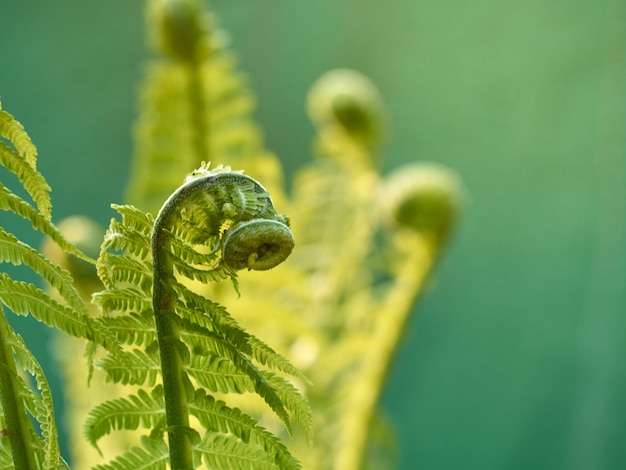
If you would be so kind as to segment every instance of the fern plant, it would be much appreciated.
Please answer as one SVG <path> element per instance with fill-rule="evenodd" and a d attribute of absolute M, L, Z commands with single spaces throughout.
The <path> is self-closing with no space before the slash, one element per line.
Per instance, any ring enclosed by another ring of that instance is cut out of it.
<path fill-rule="evenodd" d="M 89 340 L 93 366 L 103 369 L 110 381 L 139 386 L 134 393 L 100 403 L 91 413 L 86 425 L 86 436 L 95 446 L 101 437 L 115 430 L 146 428 L 148 432 L 141 443 L 98 469 L 151 468 L 193 469 L 203 463 L 212 468 L 300 468 L 283 443 L 249 416 L 212 397 L 211 392 L 257 393 L 290 429 L 290 413 L 311 433 L 309 406 L 303 397 L 281 374 L 293 375 L 304 381 L 304 376 L 290 363 L 257 338 L 243 330 L 224 308 L 185 285 L 185 280 L 215 281 L 230 278 L 236 284 L 237 269 L 268 270 L 283 261 L 290 253 L 294 243 L 287 218 L 277 213 L 266 190 L 252 178 L 224 167 L 210 171 L 207 164 L 199 169 L 166 201 L 156 218 L 131 206 L 114 206 L 123 219 L 111 221 L 96 266 L 105 289 L 93 296 L 103 313 L 94 319 L 73 284 L 70 273 L 49 261 L 46 257 L 2 229 L 1 260 L 30 266 L 57 290 L 64 303 L 31 284 L 20 282 L 3 273 L 0 279 L 0 301 L 17 314 L 28 314 L 69 334 Z M 2 461 L 18 469 L 57 468 L 61 462 L 49 388 L 33 356 L 2 316 L 0 345 L 3 377 L 0 388 L 4 430 L 10 445 L 2 447 Z M 93 262 L 65 239 L 50 221 L 50 206 L 45 180 L 35 169 L 35 150 L 21 126 L 3 110 L 1 133 L 16 147 L 0 146 L 3 166 L 16 175 L 36 203 L 36 208 L 1 185 L 1 207 L 24 218 L 71 253 Z M 34 393 L 18 373 L 15 363 L 34 374 L 41 395 Z M 40 437 L 31 426 L 26 410 L 40 423 Z"/>
<path fill-rule="evenodd" d="M 307 430 L 311 430 L 308 404 L 294 387 L 277 372 L 304 378 L 288 361 L 258 339 L 243 330 L 224 308 L 185 285 L 190 280 L 209 282 L 231 278 L 236 286 L 236 271 L 242 269 L 268 270 L 281 262 L 290 254 L 294 241 L 285 219 L 275 211 L 267 192 L 253 178 L 221 168 L 211 171 L 204 165 L 166 201 L 155 220 L 131 206 L 115 206 L 123 220 L 110 223 L 98 262 L 98 271 L 106 289 L 93 297 L 108 319 L 108 325 L 124 343 L 133 347 L 121 362 L 109 354 L 98 362 L 112 381 L 149 387 L 130 397 L 105 402 L 94 409 L 87 423 L 87 436 L 92 443 L 113 429 L 135 429 L 140 425 L 151 430 L 153 439 L 168 431 L 171 468 L 196 468 L 202 458 L 210 468 L 299 468 L 282 443 L 245 415 L 212 398 L 210 392 L 252 392 L 261 396 L 289 430 L 289 413 L 293 414 Z M 148 449 L 134 448 L 111 465 L 97 468 L 125 468 L 126 462 L 140 462 Z M 206 430 L 200 435 L 190 424 L 190 415 Z M 168 448 L 160 446 L 164 458 Z M 163 383 L 155 385 L 160 374 Z"/>

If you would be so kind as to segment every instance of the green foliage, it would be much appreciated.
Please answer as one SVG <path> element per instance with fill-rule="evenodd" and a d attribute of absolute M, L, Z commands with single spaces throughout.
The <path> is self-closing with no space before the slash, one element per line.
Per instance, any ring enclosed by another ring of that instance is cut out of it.
<path fill-rule="evenodd" d="M 237 279 L 235 270 L 227 265 L 222 255 L 230 232 L 249 219 L 282 223 L 283 217 L 275 213 L 267 192 L 250 178 L 222 167 L 210 172 L 206 166 L 196 171 L 165 203 L 156 220 L 131 206 L 114 206 L 123 219 L 110 222 L 96 267 L 105 289 L 94 295 L 94 300 L 102 309 L 101 321 L 109 325 L 120 341 L 131 346 L 120 360 L 113 355 L 105 355 L 96 364 L 107 373 L 109 381 L 142 386 L 137 393 L 103 402 L 91 411 L 85 430 L 88 440 L 94 444 L 114 430 L 135 430 L 141 426 L 153 434 L 166 417 L 163 399 L 168 400 L 157 377 L 162 374 L 166 391 L 169 384 L 167 374 L 179 366 L 160 363 L 177 355 L 183 366 L 177 374 L 181 389 L 170 393 L 183 395 L 190 414 L 197 418 L 205 431 L 192 431 L 200 437 L 193 445 L 194 461 L 204 461 L 219 468 L 244 468 L 250 464 L 270 468 L 271 462 L 280 462 L 280 468 L 299 468 L 297 463 L 275 437 L 262 429 L 249 417 L 211 398 L 209 392 L 258 394 L 290 430 L 289 414 L 293 414 L 310 435 L 312 428 L 309 408 L 307 402 L 290 383 L 271 369 L 302 378 L 302 374 L 260 340 L 243 330 L 223 307 L 194 291 L 191 282 L 198 279 L 207 280 Z M 134 448 L 115 461 L 110 468 L 123 468 L 124 462 L 132 462 L 146 451 Z M 164 334 L 159 323 L 161 316 L 168 316 L 175 325 L 170 333 Z M 188 422 L 172 423 L 167 421 L 170 432 L 188 432 L 177 428 L 190 429 Z M 268 256 L 269 241 L 265 240 L 261 256 Z M 166 355 L 163 349 L 171 343 L 174 348 Z"/>
<path fill-rule="evenodd" d="M 0 447 L 0 463 L 17 469 L 38 468 L 54 469 L 67 467 L 61 456 L 57 439 L 58 435 L 50 388 L 36 359 L 8 323 L 0 304 L 0 405 L 2 412 L 2 421 L 9 445 Z M 31 283 L 13 279 L 8 273 L 0 273 L 0 303 L 19 315 L 30 315 L 47 324 L 77 336 L 97 341 L 103 346 L 112 347 L 116 340 L 102 325 L 89 319 L 86 305 L 74 287 L 69 273 L 0 226 L 0 262 L 26 266 L 56 290 L 63 303 Z M 0 136 L 7 140 L 0 142 L 0 162 L 5 169 L 14 174 L 24 190 L 32 198 L 33 204 L 0 184 L 0 209 L 14 214 L 30 222 L 34 229 L 49 236 L 70 252 L 90 260 L 63 238 L 51 221 L 50 189 L 42 175 L 36 169 L 36 149 L 20 123 L 2 108 L 0 103 Z M 26 372 L 34 378 L 34 386 L 21 375 L 20 371 Z M 28 416 L 32 417 L 38 428 L 34 427 Z"/>

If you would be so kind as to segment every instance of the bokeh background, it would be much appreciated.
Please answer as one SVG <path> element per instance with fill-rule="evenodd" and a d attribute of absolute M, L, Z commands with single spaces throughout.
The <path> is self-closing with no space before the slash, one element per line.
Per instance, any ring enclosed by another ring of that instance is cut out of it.
<path fill-rule="evenodd" d="M 260 100 L 257 115 L 264 126 L 268 148 L 278 153 L 290 173 L 308 160 L 313 131 L 304 112 L 304 94 L 317 77 L 330 68 L 351 67 L 366 73 L 378 84 L 388 106 L 392 129 L 382 165 L 385 171 L 411 160 L 432 160 L 451 166 L 463 176 L 468 195 L 463 221 L 408 329 L 385 394 L 384 407 L 397 428 L 400 450 L 398 469 L 458 470 L 489 469 L 609 470 L 626 468 L 626 300 L 624 295 L 626 268 L 626 3 L 622 0 L 387 0 L 213 0 L 213 5 Z M 143 63 L 150 55 L 144 41 L 143 4 L 139 0 L 12 2 L 0 2 L 0 96 L 5 108 L 23 122 L 40 150 L 39 167 L 53 187 L 54 220 L 80 212 L 106 224 L 112 215 L 110 202 L 122 202 L 132 151 L 131 133 Z M 60 409 L 62 393 L 45 338 L 48 330 L 28 322 L 16 322 L 51 376 Z"/>

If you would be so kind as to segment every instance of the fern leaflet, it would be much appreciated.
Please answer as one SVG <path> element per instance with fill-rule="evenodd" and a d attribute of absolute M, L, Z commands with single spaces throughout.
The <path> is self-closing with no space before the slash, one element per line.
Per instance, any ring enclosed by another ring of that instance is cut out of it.
<path fill-rule="evenodd" d="M 113 430 L 134 430 L 141 426 L 150 429 L 157 426 L 165 417 L 162 389 L 158 386 L 150 394 L 140 388 L 136 395 L 130 395 L 126 397 L 113 399 L 100 404 L 91 411 L 85 425 L 85 434 L 89 442 L 95 446 L 100 438 L 108 434 Z"/>

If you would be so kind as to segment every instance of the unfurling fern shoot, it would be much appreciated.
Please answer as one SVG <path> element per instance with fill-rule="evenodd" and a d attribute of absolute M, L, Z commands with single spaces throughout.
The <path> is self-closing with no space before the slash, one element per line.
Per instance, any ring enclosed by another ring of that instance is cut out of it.
<path fill-rule="evenodd" d="M 214 252 L 222 251 L 223 266 L 226 271 L 260 266 L 266 270 L 282 262 L 290 253 L 294 243 L 290 232 L 274 209 L 269 197 L 263 188 L 251 178 L 242 174 L 226 172 L 217 174 L 201 172 L 193 176 L 168 199 L 156 217 L 151 243 L 154 269 L 153 305 L 160 351 L 172 468 L 193 468 L 191 457 L 191 446 L 186 393 L 182 360 L 179 350 L 179 329 L 176 313 L 176 293 L 171 286 L 174 279 L 174 261 L 171 250 L 173 235 L 170 231 L 186 215 L 194 216 L 194 206 L 201 206 L 201 217 L 208 217 L 205 223 L 210 231 L 204 240 L 192 239 L 187 241 L 198 243 L 211 241 L 210 249 Z M 229 223 L 234 225 L 225 229 L 223 223 Z M 258 227 L 249 225 L 251 218 Z M 274 230 L 266 230 L 267 225 L 273 226 Z M 211 240 L 221 232 L 223 236 Z M 250 233 L 241 235 L 242 230 Z"/>
<path fill-rule="evenodd" d="M 242 468 L 295 469 L 300 467 L 281 441 L 263 428 L 251 417 L 211 397 L 208 393 L 236 393 L 253 392 L 260 395 L 290 430 L 289 413 L 293 415 L 310 435 L 312 427 L 309 407 L 305 399 L 280 372 L 306 380 L 296 368 L 257 338 L 243 330 L 223 307 L 193 290 L 194 280 L 203 283 L 231 279 L 237 288 L 236 271 L 242 269 L 268 270 L 284 261 L 292 251 L 294 241 L 286 217 L 277 213 L 266 190 L 251 177 L 220 167 L 210 170 L 205 164 L 188 177 L 185 183 L 169 197 L 154 220 L 131 206 L 116 206 L 124 220 L 112 222 L 99 261 L 100 275 L 107 290 L 95 295 L 105 314 L 116 313 L 108 319 L 121 326 L 132 323 L 141 332 L 150 320 L 145 310 L 153 310 L 156 335 L 137 333 L 120 339 L 128 344 L 147 346 L 142 353 L 132 352 L 128 362 L 142 361 L 143 365 L 137 373 L 106 358 L 101 364 L 111 380 L 155 387 L 141 396 L 163 397 L 164 409 L 156 411 L 142 424 L 151 429 L 151 438 L 168 433 L 170 467 L 176 470 L 191 470 L 203 462 L 210 468 Z M 113 429 L 136 429 L 140 423 L 127 421 L 115 412 L 147 401 L 132 396 L 127 399 L 111 400 L 94 409 L 87 425 L 87 435 L 93 443 Z M 138 458 L 144 450 L 134 448 L 103 469 L 125 468 L 124 464 Z M 145 372 L 160 361 L 161 385 L 155 385 L 155 374 Z M 189 424 L 192 415 L 204 429 L 203 434 Z M 145 447 L 154 455 L 154 445 L 143 442 Z M 121 251 L 129 256 L 121 256 L 110 251 Z"/>

